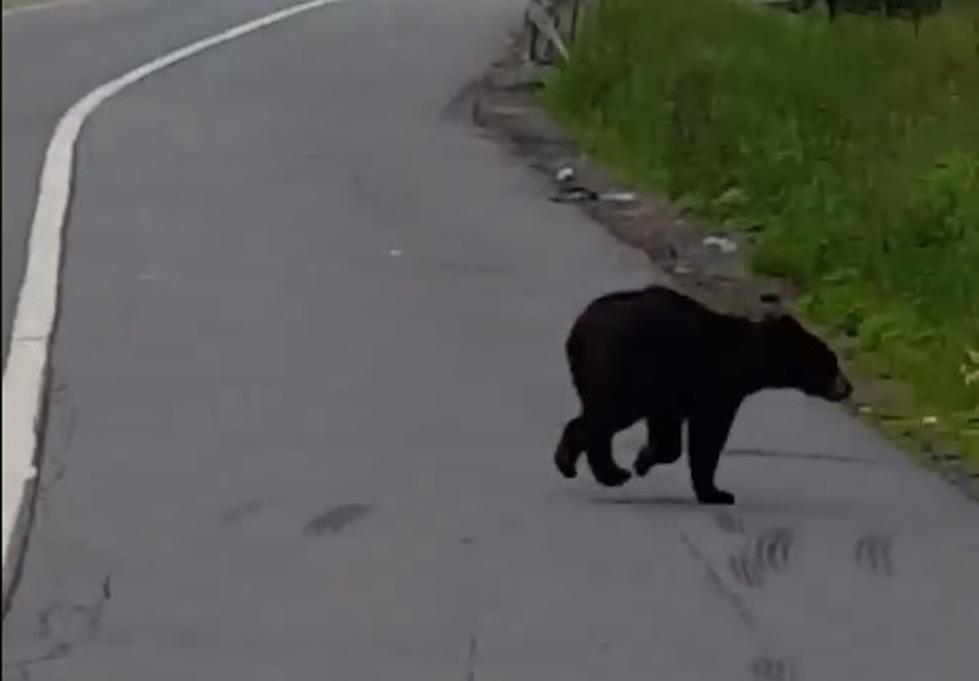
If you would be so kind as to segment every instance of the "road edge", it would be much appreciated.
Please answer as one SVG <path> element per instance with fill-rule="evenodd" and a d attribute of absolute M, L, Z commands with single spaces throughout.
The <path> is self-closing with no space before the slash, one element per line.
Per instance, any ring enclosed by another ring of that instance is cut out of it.
<path fill-rule="evenodd" d="M 95 88 L 73 104 L 58 121 L 47 147 L 39 178 L 37 197 L 28 239 L 27 261 L 16 304 L 8 352 L 2 378 L 2 541 L 0 562 L 4 615 L 17 582 L 33 518 L 33 505 L 39 472 L 52 342 L 56 328 L 63 257 L 63 235 L 72 193 L 76 144 L 85 123 L 100 105 L 125 89 L 160 71 L 210 49 L 299 15 L 344 0 L 309 0 L 236 25 L 176 49 L 131 70 Z"/>

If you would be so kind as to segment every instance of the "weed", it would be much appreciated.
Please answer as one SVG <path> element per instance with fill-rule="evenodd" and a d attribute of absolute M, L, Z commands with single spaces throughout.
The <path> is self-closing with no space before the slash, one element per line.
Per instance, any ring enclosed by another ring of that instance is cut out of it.
<path fill-rule="evenodd" d="M 979 348 L 979 3 L 959 1 L 940 14 L 924 18 L 918 31 L 908 22 L 844 15 L 831 23 L 815 13 L 795 15 L 732 0 L 600 0 L 585 17 L 570 61 L 560 66 L 545 88 L 546 103 L 590 151 L 640 184 L 665 193 L 685 209 L 725 225 L 757 232 L 752 265 L 762 273 L 788 278 L 803 288 L 802 310 L 816 322 L 847 336 L 878 371 L 910 385 L 919 412 L 940 415 L 956 443 L 979 463 L 974 417 L 979 409 L 979 382 L 963 363 L 969 349 Z"/>

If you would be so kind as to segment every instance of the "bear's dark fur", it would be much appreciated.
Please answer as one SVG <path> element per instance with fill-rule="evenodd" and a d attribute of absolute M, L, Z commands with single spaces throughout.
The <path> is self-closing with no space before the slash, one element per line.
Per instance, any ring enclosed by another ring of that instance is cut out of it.
<path fill-rule="evenodd" d="M 641 477 L 654 465 L 678 461 L 682 453 L 681 425 L 688 421 L 690 470 L 696 498 L 702 503 L 731 504 L 734 495 L 716 488 L 714 478 L 718 460 L 741 402 L 751 394 L 766 388 L 792 388 L 832 401 L 844 400 L 852 390 L 831 349 L 787 314 L 756 322 L 715 312 L 674 290 L 653 286 L 646 289 L 605 295 L 592 302 L 577 319 L 565 344 L 573 382 L 582 404 L 582 413 L 567 424 L 555 454 L 555 464 L 565 477 L 575 477 L 578 458 L 584 451 L 595 479 L 606 486 L 619 486 L 631 477 L 612 458 L 612 435 L 644 418 L 648 431 L 648 443 L 640 451 L 633 467 Z"/>

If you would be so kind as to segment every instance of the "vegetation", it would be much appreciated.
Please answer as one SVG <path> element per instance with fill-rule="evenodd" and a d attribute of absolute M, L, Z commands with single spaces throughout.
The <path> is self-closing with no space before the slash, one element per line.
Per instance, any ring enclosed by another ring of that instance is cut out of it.
<path fill-rule="evenodd" d="M 909 418 L 928 427 L 979 464 L 979 3 L 949 3 L 943 12 L 923 20 L 917 34 L 910 22 L 844 14 L 831 23 L 821 13 L 792 14 L 737 0 L 598 0 L 582 23 L 570 60 L 558 68 L 544 92 L 548 105 L 589 150 L 639 184 L 665 193 L 685 208 L 731 230 L 753 233 L 753 266 L 762 273 L 788 278 L 802 287 L 802 313 L 848 340 L 857 364 L 892 377 L 910 388 L 914 401 L 903 406 Z"/>

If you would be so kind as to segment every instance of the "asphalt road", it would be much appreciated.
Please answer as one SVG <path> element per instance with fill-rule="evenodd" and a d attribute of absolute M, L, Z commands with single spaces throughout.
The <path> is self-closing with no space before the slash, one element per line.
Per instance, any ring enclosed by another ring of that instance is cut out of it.
<path fill-rule="evenodd" d="M 161 54 L 251 18 L 295 3 L 291 0 L 66 0 L 59 4 L 31 2 L 32 9 L 4 16 L 2 34 L 2 170 L 2 337 L 2 357 L 6 360 L 15 305 L 24 270 L 25 250 L 34 204 L 37 179 L 47 142 L 59 118 L 72 103 L 98 85 Z M 50 9 L 37 7 L 45 4 L 52 4 Z"/>
<path fill-rule="evenodd" d="M 835 407 L 781 391 L 764 394 L 745 405 L 720 470 L 720 483 L 739 494 L 738 506 L 721 510 L 695 506 L 682 464 L 610 492 L 584 477 L 567 483 L 550 465 L 552 447 L 575 406 L 561 349 L 572 316 L 594 295 L 657 277 L 637 254 L 619 246 L 572 208 L 550 204 L 540 180 L 469 126 L 455 95 L 496 55 L 522 8 L 517 0 L 349 0 L 222 46 L 138 84 L 97 111 L 82 137 L 70 223 L 39 506 L 22 579 L 3 627 L 4 681 L 477 679 L 481 681 L 967 680 L 979 674 L 979 513 L 976 506 L 902 456 Z M 257 2 L 107 2 L 4 24 L 4 319 L 7 315 L 9 242 L 23 242 L 32 173 L 60 107 L 119 70 L 276 4 Z M 634 455 L 642 433 L 629 433 L 618 441 L 620 461 Z"/>

